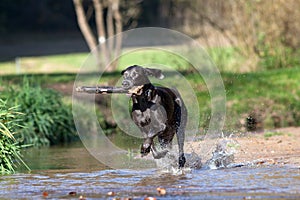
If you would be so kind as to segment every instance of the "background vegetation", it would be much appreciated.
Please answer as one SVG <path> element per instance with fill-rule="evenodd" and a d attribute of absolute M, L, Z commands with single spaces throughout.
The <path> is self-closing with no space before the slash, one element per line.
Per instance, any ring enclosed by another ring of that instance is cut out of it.
<path fill-rule="evenodd" d="M 19 165 L 23 165 L 28 168 L 26 164 L 23 162 L 20 151 L 24 146 L 20 145 L 18 141 L 14 137 L 19 134 L 18 129 L 21 127 L 19 123 L 23 121 L 24 114 L 18 112 L 16 107 L 9 107 L 6 102 L 0 99 L 0 174 L 6 174 L 10 173 L 15 172 L 15 170 Z"/>
<path fill-rule="evenodd" d="M 62 101 L 61 95 L 50 89 L 42 88 L 37 84 L 30 83 L 30 81 L 25 77 L 20 87 L 14 86 L 2 91 L 1 98 L 8 102 L 8 105 L 15 107 L 18 112 L 24 113 L 23 120 L 19 122 L 19 133 L 16 137 L 17 141 L 22 144 L 30 144 L 34 146 L 41 146 L 58 144 L 72 141 L 77 138 L 75 127 L 72 117 L 71 109 L 70 105 L 65 105 Z"/>

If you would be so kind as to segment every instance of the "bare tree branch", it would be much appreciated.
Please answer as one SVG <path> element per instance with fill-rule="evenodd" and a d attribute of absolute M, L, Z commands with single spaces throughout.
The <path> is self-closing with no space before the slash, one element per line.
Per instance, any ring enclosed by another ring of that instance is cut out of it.
<path fill-rule="evenodd" d="M 107 30 L 108 38 L 112 38 L 114 34 L 113 17 L 112 5 L 111 0 L 109 0 L 109 2 L 107 10 L 107 19 L 106 17 Z M 109 40 L 108 45 L 107 43 L 108 49 L 108 50 L 111 54 L 112 53 L 114 44 L 114 41 L 113 40 Z"/>
<path fill-rule="evenodd" d="M 87 14 L 91 15 L 92 13 L 90 8 L 88 9 L 88 13 L 85 13 L 82 3 L 83 0 L 73 0 L 75 7 L 79 26 L 89 46 L 90 50 L 96 49 L 97 53 L 97 65 L 103 64 L 107 67 L 106 71 L 114 71 L 117 67 L 118 61 L 118 57 L 121 53 L 122 39 L 122 34 L 117 34 L 122 32 L 123 20 L 122 16 L 120 12 L 120 0 L 91 0 L 95 13 L 95 17 L 97 33 L 98 37 L 93 34 L 87 20 Z M 137 10 L 134 5 L 131 11 Z M 108 9 L 106 13 L 103 12 L 104 9 Z M 96 44 L 99 44 L 100 48 L 98 49 Z M 106 27 L 105 25 L 104 20 L 106 20 Z M 128 17 L 128 13 L 125 15 Z M 108 41 L 107 38 L 111 38 Z"/>
<path fill-rule="evenodd" d="M 112 8 L 115 21 L 116 30 L 116 34 L 121 33 L 122 31 L 122 19 L 121 15 L 119 11 L 119 0 L 113 0 Z M 122 39 L 121 35 L 118 35 L 118 37 L 116 37 L 115 52 L 115 58 L 116 58 L 120 55 L 121 51 Z"/>
<path fill-rule="evenodd" d="M 91 30 L 86 19 L 85 13 L 82 4 L 82 0 L 73 0 L 75 6 L 75 10 L 77 15 L 77 19 L 79 27 L 88 45 L 91 50 L 95 49 L 97 47 L 97 43 Z"/>
<path fill-rule="evenodd" d="M 104 24 L 103 15 L 103 8 L 100 0 L 93 0 L 93 2 L 95 10 L 95 16 L 96 20 L 98 37 L 98 41 L 100 45 L 101 50 L 103 54 L 103 57 L 105 66 L 107 66 L 109 62 L 109 57 L 106 46 L 106 37 Z"/>

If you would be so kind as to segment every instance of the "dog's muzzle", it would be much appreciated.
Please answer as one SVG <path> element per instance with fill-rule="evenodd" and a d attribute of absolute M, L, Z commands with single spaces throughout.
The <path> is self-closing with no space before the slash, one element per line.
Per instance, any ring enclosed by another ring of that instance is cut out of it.
<path fill-rule="evenodd" d="M 123 80 L 122 83 L 122 87 L 126 89 L 129 89 L 133 87 L 133 85 L 131 81 L 127 80 Z"/>

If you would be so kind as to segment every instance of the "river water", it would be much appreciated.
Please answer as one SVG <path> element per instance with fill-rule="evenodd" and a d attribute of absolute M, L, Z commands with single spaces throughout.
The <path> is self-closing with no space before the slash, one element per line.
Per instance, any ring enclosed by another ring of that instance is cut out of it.
<path fill-rule="evenodd" d="M 270 199 L 300 199 L 300 169 L 289 166 L 256 166 L 238 167 L 226 169 L 212 169 L 204 168 L 197 170 L 186 170 L 181 173 L 176 173 L 166 172 L 158 168 L 154 168 L 143 170 L 110 169 L 103 165 L 93 158 L 81 144 L 77 144 L 69 146 L 61 146 L 48 148 L 28 149 L 25 153 L 24 159 L 28 163 L 32 170 L 31 172 L 22 171 L 13 175 L 0 176 L 0 199 L 119 199 L 143 199 L 151 197 L 158 199 L 251 199 L 255 198 Z M 158 193 L 157 188 L 161 188 L 167 194 L 161 195 Z"/>

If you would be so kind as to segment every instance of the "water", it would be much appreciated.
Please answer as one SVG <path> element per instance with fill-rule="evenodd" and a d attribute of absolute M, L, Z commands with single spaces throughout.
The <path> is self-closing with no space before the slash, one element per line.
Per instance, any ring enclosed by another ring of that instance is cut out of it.
<path fill-rule="evenodd" d="M 0 176 L 0 199 L 10 199 L 14 198 L 23 199 L 80 199 L 80 197 L 87 199 L 105 199 L 122 198 L 143 199 L 146 197 L 154 197 L 158 199 L 250 199 L 254 198 L 273 199 L 300 199 L 300 169 L 291 167 L 267 166 L 254 167 L 247 166 L 243 167 L 211 169 L 204 167 L 198 170 L 187 170 L 181 173 L 176 174 L 158 169 L 149 169 L 141 171 L 135 170 L 117 170 L 109 169 L 90 156 L 82 146 L 80 144 L 73 146 L 58 147 L 35 149 L 30 149 L 27 153 L 25 159 L 30 166 L 34 169 L 31 173 L 20 173 L 12 175 Z M 166 194 L 161 196 L 157 192 L 158 187 L 162 188 L 166 190 Z"/>

